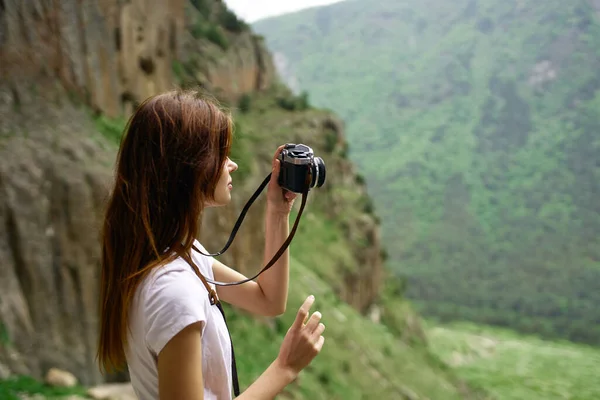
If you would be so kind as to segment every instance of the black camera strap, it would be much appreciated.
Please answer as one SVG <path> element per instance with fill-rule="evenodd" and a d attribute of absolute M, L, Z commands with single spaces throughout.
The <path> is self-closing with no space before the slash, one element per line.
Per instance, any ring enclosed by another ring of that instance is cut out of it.
<path fill-rule="evenodd" d="M 230 338 L 232 360 L 232 379 L 234 394 L 236 397 L 240 395 L 239 381 L 236 362 L 234 349 L 231 334 L 229 334 Z M 220 301 L 216 301 L 216 305 L 221 313 L 227 326 L 227 320 L 223 309 Z"/>
<path fill-rule="evenodd" d="M 308 170 L 302 196 L 302 200 L 299 211 L 288 237 L 277 252 L 272 258 L 255 276 L 236 282 L 221 282 L 215 281 L 205 278 L 207 282 L 220 286 L 228 286 L 239 285 L 253 280 L 274 265 L 279 258 L 285 251 L 291 242 L 296 232 L 300 219 L 305 207 L 312 177 L 311 169 Z M 229 247 L 233 241 L 243 221 L 248 210 L 264 189 L 268 184 L 271 178 L 271 172 L 267 176 L 246 204 L 243 209 L 235 224 L 231 234 L 224 248 L 219 252 L 211 254 L 206 254 L 200 251 L 196 246 L 192 245 L 192 248 L 199 253 L 206 256 L 217 256 L 223 254 Z"/>
<path fill-rule="evenodd" d="M 237 285 L 245 283 L 255 279 L 261 274 L 274 265 L 279 258 L 285 251 L 291 242 L 296 232 L 300 219 L 305 207 L 311 180 L 312 180 L 312 172 L 309 168 L 306 179 L 303 193 L 301 205 L 293 226 L 288 237 L 277 252 L 267 264 L 254 276 L 241 281 L 228 283 L 211 281 L 202 275 L 195 265 L 191 266 L 203 283 L 209 294 L 210 304 L 217 306 L 222 315 L 227 326 L 226 316 L 215 290 L 210 287 L 209 282 L 216 285 L 225 286 Z M 229 248 L 235 237 L 247 212 L 251 206 L 271 180 L 271 172 L 264 180 L 244 207 L 238 218 L 227 243 L 221 251 L 213 254 L 206 254 L 200 251 L 196 246 L 192 245 L 192 248 L 197 252 L 206 256 L 217 256 L 222 254 Z M 233 343 L 230 335 L 232 361 L 232 377 L 234 394 L 236 397 L 240 395 L 239 381 Z"/>

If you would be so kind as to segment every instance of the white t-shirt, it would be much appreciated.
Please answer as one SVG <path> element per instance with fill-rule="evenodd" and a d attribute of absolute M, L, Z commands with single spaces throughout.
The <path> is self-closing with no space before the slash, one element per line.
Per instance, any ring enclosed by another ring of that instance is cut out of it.
<path fill-rule="evenodd" d="M 231 345 L 228 329 L 221 313 L 216 305 L 211 305 L 206 288 L 184 259 L 178 259 L 154 271 L 142 281 L 137 290 L 130 311 L 128 346 L 125 352 L 132 385 L 139 399 L 144 400 L 159 400 L 158 385 L 157 356 L 170 339 L 187 326 L 198 321 L 202 321 L 202 364 L 205 400 L 230 400 L 232 396 Z M 214 280 L 212 265 L 213 259 L 192 251 L 193 260 L 205 278 Z M 196 241 L 195 246 L 204 253 L 209 253 Z"/>

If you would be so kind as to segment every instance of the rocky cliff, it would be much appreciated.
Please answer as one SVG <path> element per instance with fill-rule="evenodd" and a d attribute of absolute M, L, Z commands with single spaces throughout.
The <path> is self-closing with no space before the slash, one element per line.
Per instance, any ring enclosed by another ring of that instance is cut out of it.
<path fill-rule="evenodd" d="M 363 313 L 375 302 L 383 274 L 378 224 L 369 211 L 364 185 L 345 156 L 346 148 L 342 124 L 328 112 L 313 110 L 278 84 L 271 58 L 261 41 L 219 1 L 181 0 L 32 1 L 2 0 L 0 6 L 0 222 L 0 365 L 16 373 L 40 377 L 52 366 L 73 371 L 84 385 L 102 381 L 94 362 L 97 329 L 98 227 L 112 174 L 116 145 L 100 134 L 95 119 L 126 117 L 136 103 L 153 94 L 179 85 L 203 87 L 232 108 L 239 120 L 237 150 L 242 152 L 246 173 L 233 205 L 205 214 L 200 236 L 210 252 L 223 246 L 244 203 L 269 170 L 269 160 L 277 144 L 290 141 L 306 142 L 328 163 L 328 181 L 311 199 L 299 239 L 320 250 L 335 264 L 334 270 L 320 271 L 334 286 L 338 295 Z M 222 259 L 247 274 L 257 271 L 262 261 L 263 200 L 255 204 L 230 251 Z M 311 224 L 324 220 L 339 227 L 344 236 L 337 239 L 343 250 L 335 254 L 311 241 Z"/>

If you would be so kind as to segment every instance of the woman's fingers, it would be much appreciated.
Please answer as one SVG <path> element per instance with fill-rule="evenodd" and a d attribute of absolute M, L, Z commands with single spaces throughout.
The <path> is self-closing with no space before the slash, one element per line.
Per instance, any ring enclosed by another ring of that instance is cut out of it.
<path fill-rule="evenodd" d="M 285 146 L 286 145 L 280 145 L 275 152 L 272 163 L 274 167 L 277 160 L 277 158 L 282 150 Z"/>
<path fill-rule="evenodd" d="M 320 352 L 324 343 L 324 338 L 322 334 L 325 328 L 324 324 L 320 323 L 321 315 L 320 311 L 314 312 L 309 318 L 309 310 L 315 300 L 314 296 L 309 296 L 298 310 L 295 320 L 290 327 L 281 346 L 278 359 L 284 367 L 290 368 L 294 371 L 299 372 L 309 364 Z"/>
<path fill-rule="evenodd" d="M 321 351 L 325 339 L 324 336 L 320 336 L 314 347 L 317 353 Z"/>
<path fill-rule="evenodd" d="M 308 315 L 310 308 L 314 302 L 315 298 L 311 295 L 312 296 L 308 296 L 298 311 L 296 318 L 292 326 L 292 328 L 299 330 L 301 329 Z"/>
<path fill-rule="evenodd" d="M 305 328 L 308 333 L 308 334 L 312 334 L 313 332 L 317 327 L 320 321 L 322 316 L 320 312 L 316 311 L 312 315 L 308 321 L 305 326 Z"/>
<path fill-rule="evenodd" d="M 313 338 L 317 339 L 321 336 L 325 329 L 325 325 L 323 323 L 319 323 L 319 324 L 312 334 L 313 336 Z"/>
<path fill-rule="evenodd" d="M 289 201 L 294 200 L 297 196 L 297 194 L 293 192 L 285 190 L 285 197 L 287 201 Z"/>

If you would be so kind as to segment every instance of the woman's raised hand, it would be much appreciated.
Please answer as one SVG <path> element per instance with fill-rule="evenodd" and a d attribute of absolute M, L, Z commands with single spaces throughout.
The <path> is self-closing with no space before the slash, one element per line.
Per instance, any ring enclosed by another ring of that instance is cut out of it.
<path fill-rule="evenodd" d="M 321 313 L 317 311 L 312 314 L 309 319 L 309 311 L 315 299 L 311 294 L 305 301 L 300 308 L 294 322 L 288 330 L 280 349 L 277 361 L 282 368 L 290 370 L 296 375 L 309 364 L 318 355 L 322 348 L 324 341 L 322 334 L 325 328 L 324 324 L 320 322 L 321 318 Z"/>
<path fill-rule="evenodd" d="M 297 196 L 296 193 L 281 188 L 278 182 L 279 173 L 280 173 L 281 164 L 277 157 L 286 145 L 280 145 L 277 149 L 272 160 L 272 175 L 267 188 L 267 198 L 268 208 L 277 213 L 288 215 L 291 211 L 294 201 Z"/>

